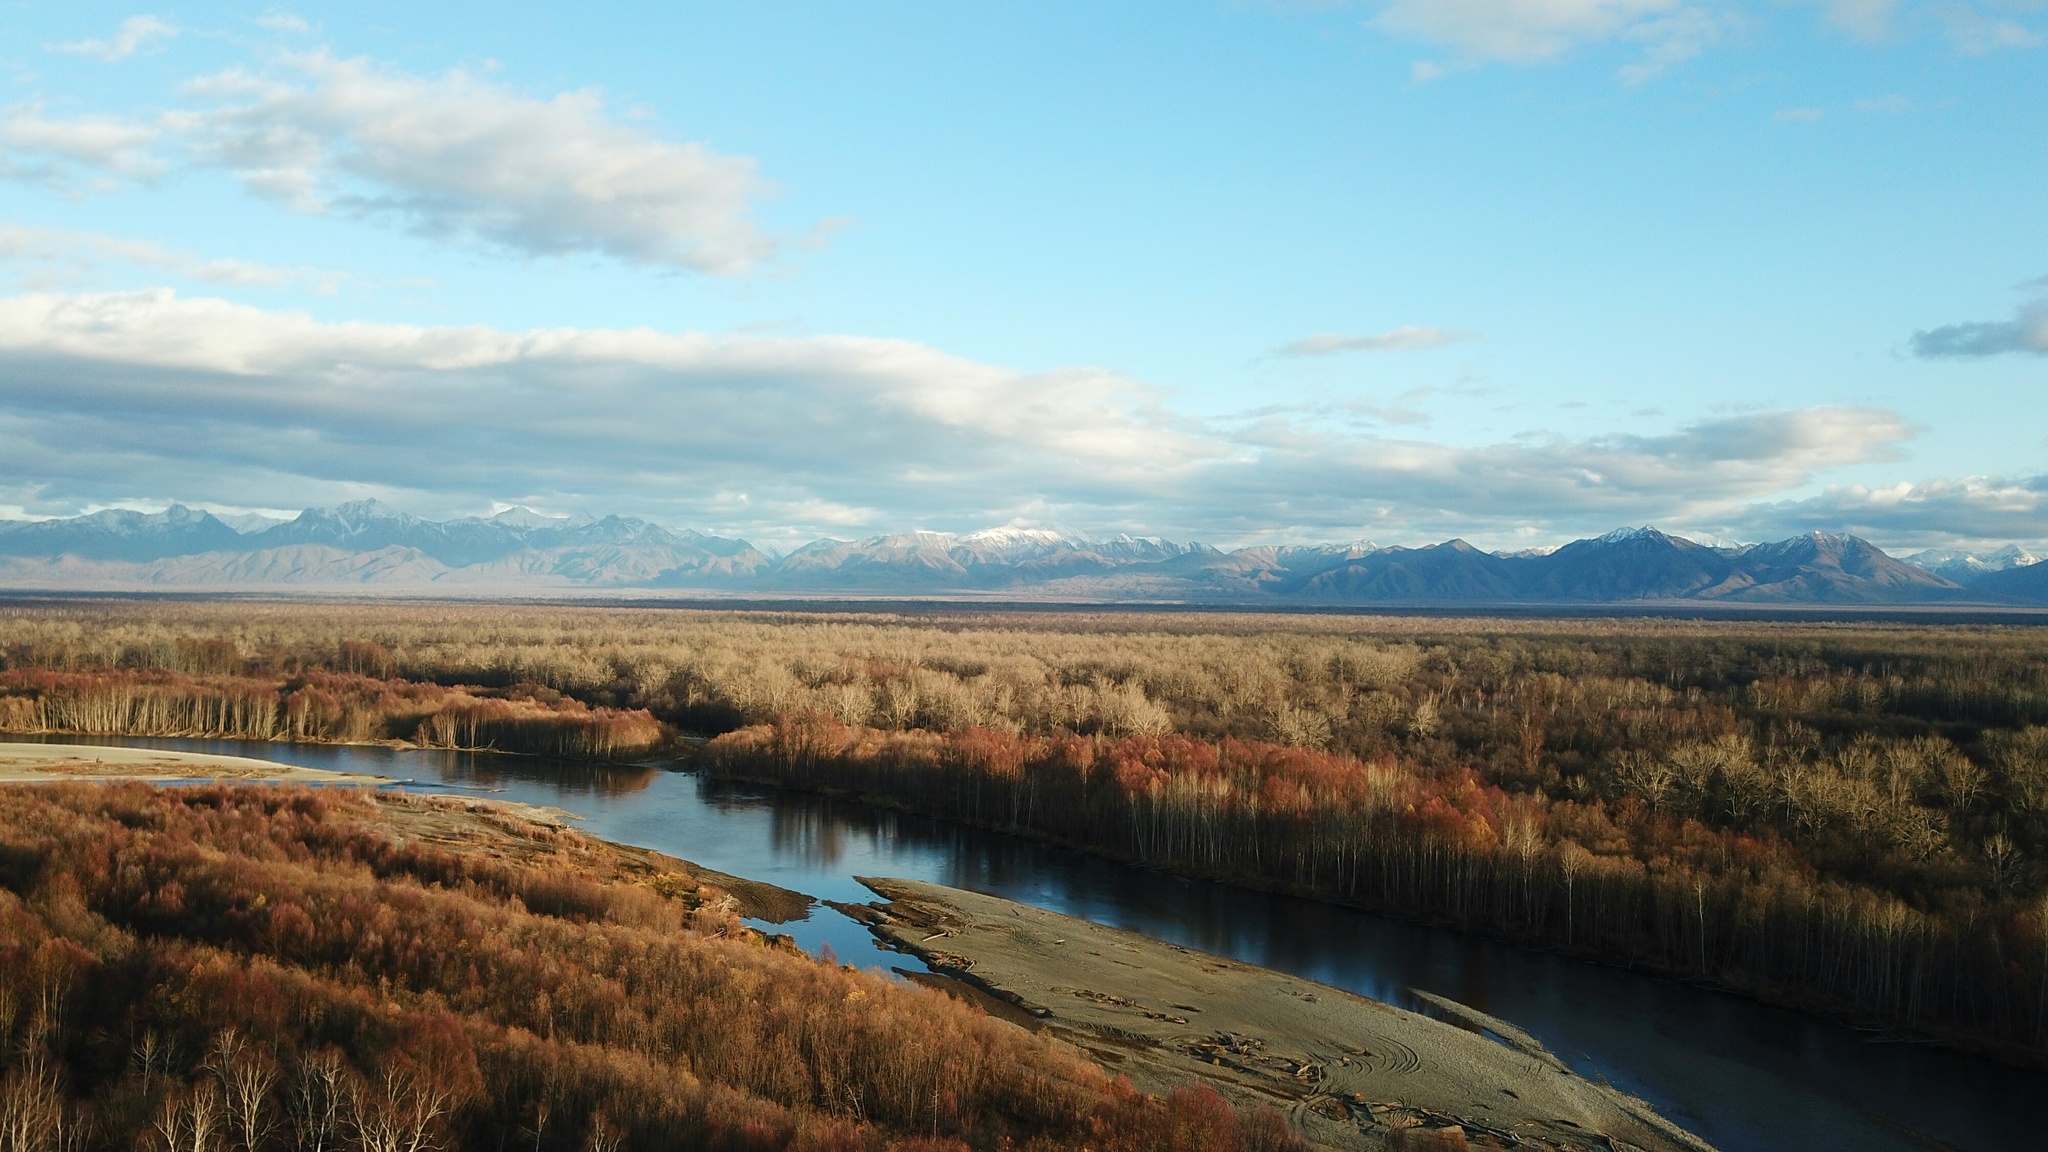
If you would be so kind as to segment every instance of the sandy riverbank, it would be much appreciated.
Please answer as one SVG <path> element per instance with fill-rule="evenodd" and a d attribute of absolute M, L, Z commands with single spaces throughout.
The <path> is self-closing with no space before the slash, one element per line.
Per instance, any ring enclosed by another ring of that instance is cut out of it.
<path fill-rule="evenodd" d="M 1576 1075 L 1525 1033 L 1445 1000 L 1436 1009 L 1502 1040 L 1313 982 L 979 894 L 909 880 L 863 879 L 887 904 L 842 909 L 860 916 L 883 941 L 920 957 L 997 1015 L 1070 1041 L 1144 1091 L 1161 1092 L 1195 1077 L 1211 1082 L 1233 1100 L 1279 1106 L 1319 1146 L 1350 1149 L 1465 1146 L 1451 1132 L 1424 1134 L 1456 1125 L 1472 1147 L 1710 1152 L 1709 1146 L 1655 1114 L 1647 1103 Z"/>
<path fill-rule="evenodd" d="M 238 756 L 115 746 L 29 743 L 0 743 L 0 782 L 68 780 L 135 780 L 156 782 L 206 780 L 379 785 L 393 783 L 387 776 L 339 772 Z"/>

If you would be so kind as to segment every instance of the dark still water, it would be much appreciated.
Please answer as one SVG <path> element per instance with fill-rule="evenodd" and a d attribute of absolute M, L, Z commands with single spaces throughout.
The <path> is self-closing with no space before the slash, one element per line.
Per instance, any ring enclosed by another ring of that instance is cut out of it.
<path fill-rule="evenodd" d="M 973 889 L 1288 972 L 1380 999 L 1414 1006 L 1405 989 L 1421 987 L 1521 1025 L 1582 1073 L 1642 1096 L 1726 1152 L 1943 1149 L 1992 1150 L 2048 1148 L 2048 1077 L 1922 1046 L 1868 1042 L 1858 1031 L 1726 995 L 1376 917 L 1368 913 L 1153 873 L 994 834 L 809 795 L 726 785 L 691 774 L 653 768 L 589 766 L 528 758 L 363 748 L 133 739 L 113 743 L 229 753 L 325 768 L 387 774 L 420 791 L 477 792 L 564 808 L 583 817 L 586 831 L 826 899 L 861 903 L 875 898 L 853 876 L 897 876 Z M 908 958 L 878 951 L 865 929 L 821 906 L 807 921 L 778 927 L 814 952 L 828 942 L 843 962 L 900 967 Z"/>

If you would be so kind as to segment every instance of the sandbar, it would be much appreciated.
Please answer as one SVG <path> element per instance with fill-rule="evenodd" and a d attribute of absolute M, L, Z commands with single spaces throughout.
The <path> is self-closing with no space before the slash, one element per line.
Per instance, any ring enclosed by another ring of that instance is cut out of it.
<path fill-rule="evenodd" d="M 19 782 L 131 780 L 153 782 L 213 780 L 230 781 L 383 785 L 393 781 L 381 775 L 332 771 L 247 757 L 119 746 L 30 743 L 0 743 L 0 783 Z"/>
<path fill-rule="evenodd" d="M 1710 1146 L 1657 1114 L 1648 1103 L 1578 1075 L 1527 1033 L 1438 997 L 1431 1005 L 1465 1027 L 1300 978 L 989 896 L 915 881 L 861 878 L 888 903 L 834 906 L 863 921 L 884 944 L 921 957 L 940 978 L 920 981 L 946 986 L 1015 1024 L 1053 1033 L 1146 1092 L 1161 1093 L 1194 1079 L 1205 1080 L 1238 1104 L 1265 1103 L 1283 1110 L 1312 1144 L 1329 1148 L 1490 1147 L 1606 1152 L 1711 1152 Z"/>

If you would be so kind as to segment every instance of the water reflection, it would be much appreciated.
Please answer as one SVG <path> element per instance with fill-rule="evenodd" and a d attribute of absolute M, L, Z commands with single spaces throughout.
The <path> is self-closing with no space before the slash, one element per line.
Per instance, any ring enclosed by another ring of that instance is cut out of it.
<path fill-rule="evenodd" d="M 626 766 L 554 761 L 443 750 L 414 752 L 403 762 L 414 767 L 420 776 L 442 784 L 469 784 L 486 791 L 505 791 L 512 784 L 538 784 L 570 797 L 626 798 L 646 791 L 663 770 L 649 766 Z"/>
<path fill-rule="evenodd" d="M 828 899 L 861 903 L 873 898 L 854 875 L 905 876 L 986 892 L 1277 969 L 1401 1004 L 1414 986 L 1450 997 L 1523 1026 L 1581 1072 L 1640 1095 L 1728 1152 L 1828 1149 L 1887 1152 L 1946 1147 L 1980 1152 L 2041 1146 L 2048 1123 L 2048 1077 L 1920 1046 L 1870 1044 L 1856 1031 L 1734 997 L 1327 905 L 1171 877 L 954 825 L 838 800 L 737 786 L 655 769 L 561 764 L 531 759 L 354 748 L 254 745 L 231 742 L 102 741 L 221 752 L 415 779 L 419 789 L 496 790 L 507 799 L 564 807 L 585 818 L 587 831 Z M 869 935 L 852 921 L 822 907 L 808 921 L 780 927 L 812 953 L 828 942 L 842 959 L 887 968 L 907 958 L 877 952 Z"/>
<path fill-rule="evenodd" d="M 778 854 L 793 854 L 810 869 L 834 869 L 845 854 L 845 839 L 853 830 L 824 812 L 808 807 L 778 806 L 773 809 L 770 827 L 770 846 Z M 728 800 L 727 809 L 735 806 Z"/>

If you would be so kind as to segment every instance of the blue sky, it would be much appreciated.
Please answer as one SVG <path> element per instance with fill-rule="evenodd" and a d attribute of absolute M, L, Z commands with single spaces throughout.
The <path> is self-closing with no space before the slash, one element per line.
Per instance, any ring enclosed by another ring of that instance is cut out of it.
<path fill-rule="evenodd" d="M 2048 541 L 2048 116 L 2048 9 L 2035 0 L 1394 0 L 1354 3 L 831 4 L 158 6 L 12 4 L 0 47 L 0 515 L 52 516 L 112 505 L 285 510 L 370 495 L 430 516 L 522 503 L 553 512 L 621 512 L 785 545 L 815 536 L 1015 524 L 1244 543 L 1352 539 L 1542 545 L 1632 522 L 1741 539 L 1846 529 L 1893 548 Z"/>

